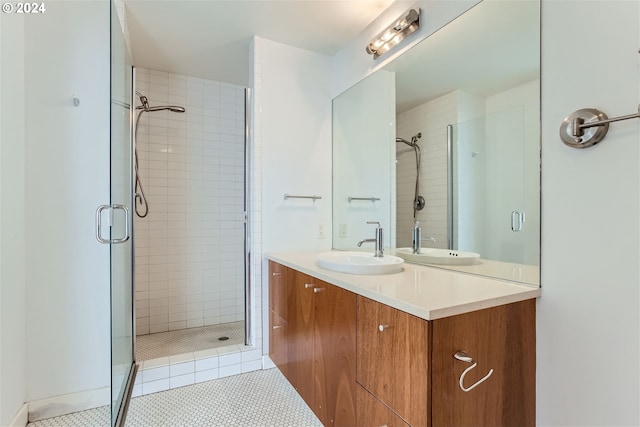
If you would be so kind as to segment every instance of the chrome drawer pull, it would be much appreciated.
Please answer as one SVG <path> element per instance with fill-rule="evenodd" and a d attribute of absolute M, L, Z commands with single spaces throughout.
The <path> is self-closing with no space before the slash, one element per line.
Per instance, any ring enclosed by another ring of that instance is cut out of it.
<path fill-rule="evenodd" d="M 389 328 L 390 326 L 387 324 L 382 324 L 378 326 L 378 330 L 381 332 L 383 332 Z"/>
<path fill-rule="evenodd" d="M 305 283 L 304 287 L 306 288 L 304 289 L 308 289 L 314 287 L 314 284 L 310 283 Z"/>
<path fill-rule="evenodd" d="M 278 329 L 279 329 L 283 326 L 279 325 L 276 325 L 271 328 L 275 330 Z"/>
<path fill-rule="evenodd" d="M 274 272 L 273 271 L 272 276 L 282 276 L 282 273 L 280 272 Z"/>
<path fill-rule="evenodd" d="M 314 293 L 318 293 L 321 292 L 325 290 L 325 288 L 314 288 Z"/>

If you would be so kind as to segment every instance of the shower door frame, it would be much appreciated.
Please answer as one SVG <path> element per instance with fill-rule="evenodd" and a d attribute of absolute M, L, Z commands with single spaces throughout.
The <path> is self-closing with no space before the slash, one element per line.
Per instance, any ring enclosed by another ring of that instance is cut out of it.
<path fill-rule="evenodd" d="M 244 282 L 245 290 L 245 317 L 244 321 L 245 329 L 245 345 L 249 346 L 253 346 L 253 325 L 252 321 L 253 313 L 253 297 L 251 285 L 252 239 L 252 220 L 251 211 L 252 207 L 250 194 L 251 184 L 251 164 L 252 154 L 251 145 L 253 124 L 252 119 L 252 109 L 253 95 L 250 88 L 245 88 L 245 121 L 244 126 L 245 164 L 245 181 L 244 188 L 245 210 L 244 214 L 245 234 L 245 278 Z"/>
<path fill-rule="evenodd" d="M 110 246 L 110 290 L 111 386 L 110 425 L 116 427 L 124 426 L 138 367 L 135 356 L 134 267 L 134 248 L 133 221 L 129 211 L 133 204 L 133 169 L 132 100 L 133 76 L 130 57 L 114 2 L 110 2 L 110 115 L 109 119 L 110 127 L 110 205 L 99 208 L 98 216 L 102 209 L 107 209 L 110 217 L 110 235 L 108 240 L 102 241 L 98 225 L 98 240 Z M 114 214 L 116 210 L 124 211 L 124 222 Z"/>

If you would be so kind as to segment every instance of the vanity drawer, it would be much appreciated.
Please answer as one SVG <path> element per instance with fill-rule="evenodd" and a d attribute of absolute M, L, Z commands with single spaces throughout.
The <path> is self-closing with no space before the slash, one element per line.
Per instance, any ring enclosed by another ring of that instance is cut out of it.
<path fill-rule="evenodd" d="M 409 424 L 415 426 L 428 426 L 430 422 L 430 339 L 430 326 L 429 322 L 359 295 L 357 305 L 357 382 Z"/>
<path fill-rule="evenodd" d="M 361 386 L 357 385 L 357 427 L 410 427 L 408 424 Z"/>

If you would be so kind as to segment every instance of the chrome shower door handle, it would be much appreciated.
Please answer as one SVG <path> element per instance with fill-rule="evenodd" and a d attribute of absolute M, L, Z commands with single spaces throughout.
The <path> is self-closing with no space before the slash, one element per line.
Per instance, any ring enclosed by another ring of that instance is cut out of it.
<path fill-rule="evenodd" d="M 523 225 L 525 221 L 525 216 L 524 212 L 514 211 L 512 211 L 511 216 L 511 227 L 513 232 L 518 232 L 522 230 L 523 229 Z"/>
<path fill-rule="evenodd" d="M 129 208 L 125 205 L 116 204 L 112 205 L 102 205 L 97 208 L 96 213 L 96 237 L 99 242 L 105 244 L 116 244 L 123 243 L 129 240 L 130 236 L 129 226 L 130 218 L 130 213 Z M 122 210 L 125 215 L 125 221 L 124 236 L 120 238 L 114 239 L 106 238 L 102 237 L 102 212 L 109 209 L 109 227 L 113 227 L 113 211 L 118 210 Z"/>

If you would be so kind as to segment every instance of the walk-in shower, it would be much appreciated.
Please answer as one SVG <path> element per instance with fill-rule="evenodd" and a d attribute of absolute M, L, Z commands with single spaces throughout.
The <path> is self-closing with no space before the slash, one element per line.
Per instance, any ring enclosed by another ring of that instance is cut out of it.
<path fill-rule="evenodd" d="M 148 215 L 149 207 L 142 183 L 139 177 L 139 166 L 137 149 L 137 145 L 134 144 L 135 185 L 134 194 L 135 210 L 137 217 L 144 218 Z M 148 98 L 138 91 L 135 92 L 139 98 L 141 105 L 137 106 L 135 110 L 140 110 L 137 115 L 134 128 L 134 140 L 137 139 L 138 125 L 141 117 L 144 112 L 154 112 L 166 110 L 178 113 L 183 113 L 186 111 L 184 107 L 171 105 L 163 106 L 150 106 L 148 102 Z"/>
<path fill-rule="evenodd" d="M 248 282 L 247 215 L 247 180 L 247 92 L 245 87 L 205 79 L 135 67 L 136 114 L 134 118 L 135 158 L 135 201 L 137 215 L 134 219 L 136 319 L 136 352 L 138 361 L 206 350 L 223 346 L 242 346 L 251 340 L 245 318 L 250 297 Z"/>
<path fill-rule="evenodd" d="M 400 137 L 396 137 L 396 142 L 400 142 L 412 147 L 415 155 L 416 163 L 416 172 L 415 189 L 413 203 L 413 216 L 415 220 L 417 211 L 422 210 L 425 206 L 425 201 L 424 197 L 420 195 L 419 191 L 420 173 L 421 153 L 419 145 L 417 143 L 418 139 L 422 138 L 422 133 L 418 133 L 412 137 L 410 142 Z"/>

